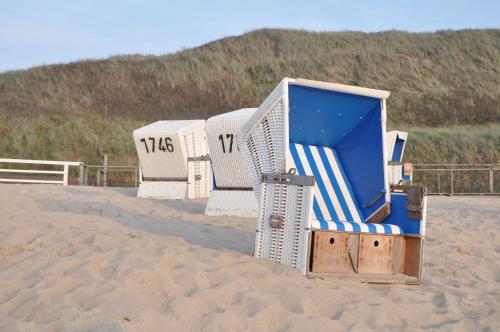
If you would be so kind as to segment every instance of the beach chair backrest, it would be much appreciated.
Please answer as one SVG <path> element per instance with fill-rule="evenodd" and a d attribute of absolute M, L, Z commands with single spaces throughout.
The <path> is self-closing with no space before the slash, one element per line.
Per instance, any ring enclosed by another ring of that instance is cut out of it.
<path fill-rule="evenodd" d="M 174 179 L 187 180 L 188 174 L 188 158 L 202 156 L 208 153 L 205 130 L 205 120 L 174 120 L 172 121 L 158 121 L 137 129 L 133 133 L 134 140 L 142 172 L 145 179 L 163 180 L 168 179 Z"/>
<path fill-rule="evenodd" d="M 241 157 L 237 144 L 237 134 L 241 128 L 255 112 L 256 108 L 246 108 L 222 114 L 209 118 L 206 123 L 207 140 L 210 152 L 210 155 L 217 188 L 251 188 L 252 186 L 249 175 Z"/>
<path fill-rule="evenodd" d="M 363 216 L 360 220 L 379 221 L 385 215 L 390 198 L 390 191 L 387 173 L 387 159 L 385 147 L 385 126 L 386 120 L 385 101 L 391 92 L 322 82 L 285 78 L 271 93 L 240 131 L 238 142 L 243 159 L 249 173 L 256 197 L 260 198 L 260 182 L 262 173 L 278 173 L 288 171 L 291 167 L 288 163 L 290 159 L 289 143 L 329 147 L 335 149 L 336 155 L 340 157 L 341 163 Z"/>
<path fill-rule="evenodd" d="M 297 171 L 298 175 L 313 175 L 316 180 L 316 185 L 314 188 L 314 197 L 313 204 L 314 218 L 320 222 L 331 221 L 345 221 L 359 223 L 363 222 L 364 218 L 356 199 L 349 181 L 344 172 L 338 156 L 335 149 L 327 147 L 291 143 L 290 146 L 291 163 Z"/>

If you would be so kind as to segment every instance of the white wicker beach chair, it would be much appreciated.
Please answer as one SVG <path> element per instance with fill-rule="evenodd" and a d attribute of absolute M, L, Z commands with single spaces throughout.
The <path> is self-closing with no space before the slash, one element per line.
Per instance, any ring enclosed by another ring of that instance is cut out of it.
<path fill-rule="evenodd" d="M 365 278 L 376 275 L 382 283 L 390 277 L 408 272 L 400 281 L 417 283 L 421 276 L 421 258 L 425 221 L 422 216 L 410 220 L 407 211 L 407 196 L 405 192 L 391 193 L 388 178 L 385 126 L 386 117 L 385 102 L 390 92 L 300 79 L 286 79 L 279 84 L 239 133 L 239 146 L 260 203 L 255 250 L 255 256 L 272 259 L 295 267 L 305 274 L 312 275 L 324 272 L 333 275 Z M 425 199 L 420 205 L 424 211 Z M 411 259 L 405 259 L 405 252 Z"/>
<path fill-rule="evenodd" d="M 175 121 L 158 121 L 135 130 L 133 136 L 138 155 L 142 176 L 138 192 L 138 197 L 158 198 L 165 199 L 204 198 L 208 197 L 212 186 L 212 177 L 205 132 L 205 120 L 179 120 Z"/>
<path fill-rule="evenodd" d="M 227 216 L 256 217 L 258 206 L 253 190 L 247 170 L 243 163 L 237 144 L 237 134 L 241 128 L 255 112 L 258 108 L 246 108 L 222 114 L 212 117 L 207 120 L 206 127 L 207 137 L 214 176 L 214 187 L 209 198 L 205 214 L 212 216 Z"/>

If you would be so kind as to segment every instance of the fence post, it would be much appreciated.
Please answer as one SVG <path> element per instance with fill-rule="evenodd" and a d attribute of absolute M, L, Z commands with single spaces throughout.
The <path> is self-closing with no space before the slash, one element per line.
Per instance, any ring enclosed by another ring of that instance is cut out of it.
<path fill-rule="evenodd" d="M 138 172 L 137 167 L 134 167 L 134 187 L 137 188 Z"/>
<path fill-rule="evenodd" d="M 86 186 L 88 185 L 88 175 L 89 169 L 86 164 L 85 166 L 84 164 L 84 180 L 83 185 Z"/>
<path fill-rule="evenodd" d="M 454 174 L 453 169 L 451 169 L 450 174 L 450 192 L 452 197 L 454 193 L 454 184 L 453 186 L 454 178 Z"/>
<path fill-rule="evenodd" d="M 67 163 L 65 163 L 64 166 L 63 183 L 63 185 L 67 186 L 68 184 L 68 171 L 69 167 Z"/>
<path fill-rule="evenodd" d="M 437 180 L 438 188 L 438 192 L 441 196 L 441 192 L 440 177 L 440 172 L 438 169 L 437 174 Z"/>
<path fill-rule="evenodd" d="M 84 163 L 80 163 L 79 168 L 79 184 L 80 186 L 84 185 L 84 172 L 85 168 Z"/>
<path fill-rule="evenodd" d="M 103 186 L 106 187 L 107 185 L 107 180 L 108 162 L 108 156 L 106 153 L 104 156 L 104 160 L 103 177 Z"/>
<path fill-rule="evenodd" d="M 101 186 L 101 169 L 99 168 L 97 168 L 96 177 L 96 185 L 97 187 Z"/>
<path fill-rule="evenodd" d="M 489 171 L 489 183 L 490 193 L 494 193 L 494 183 L 493 180 L 494 182 L 493 174 L 494 176 L 493 171 L 493 167 L 491 167 Z"/>

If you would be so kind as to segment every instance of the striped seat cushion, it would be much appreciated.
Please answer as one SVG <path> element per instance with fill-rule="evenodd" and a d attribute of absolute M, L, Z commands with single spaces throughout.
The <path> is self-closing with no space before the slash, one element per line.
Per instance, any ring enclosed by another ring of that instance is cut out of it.
<path fill-rule="evenodd" d="M 393 234 L 403 234 L 402 230 L 397 225 L 364 223 L 364 217 L 358 205 L 351 186 L 342 167 L 335 149 L 327 147 L 290 143 L 291 167 L 296 168 L 298 175 L 311 175 L 315 176 L 316 183 L 313 202 L 314 217 L 311 225 L 313 229 L 345 231 L 364 233 Z"/>
<path fill-rule="evenodd" d="M 390 234 L 403 234 L 402 230 L 399 226 L 390 224 L 359 223 L 336 221 L 330 221 L 320 222 L 317 220 L 313 220 L 311 225 L 312 229 L 319 230 L 328 230 L 349 232 L 362 233 Z"/>

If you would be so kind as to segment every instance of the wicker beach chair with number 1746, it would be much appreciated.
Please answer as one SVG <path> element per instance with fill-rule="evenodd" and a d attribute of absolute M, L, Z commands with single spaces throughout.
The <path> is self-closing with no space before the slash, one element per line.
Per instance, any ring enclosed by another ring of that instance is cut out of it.
<path fill-rule="evenodd" d="M 140 185 L 138 191 L 138 197 L 147 198 L 170 199 L 188 199 L 207 198 L 210 194 L 212 183 L 212 176 L 205 131 L 205 120 L 175 120 L 173 121 L 158 121 L 137 129 L 133 133 L 134 142 L 137 150 L 141 173 Z"/>

